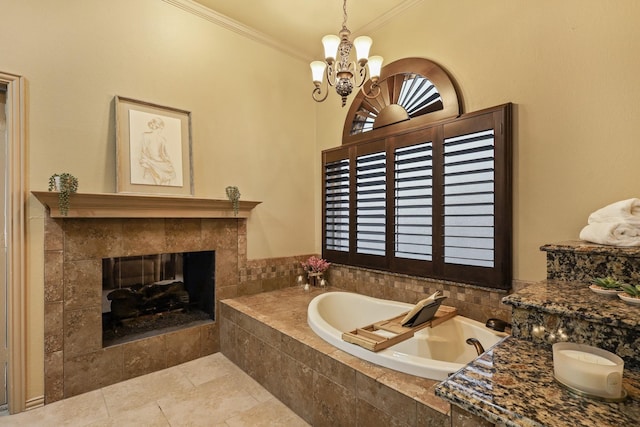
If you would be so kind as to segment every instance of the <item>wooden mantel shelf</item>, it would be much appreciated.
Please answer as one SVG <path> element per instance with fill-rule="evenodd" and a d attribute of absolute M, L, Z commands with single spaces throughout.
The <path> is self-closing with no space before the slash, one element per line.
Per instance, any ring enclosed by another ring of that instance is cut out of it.
<path fill-rule="evenodd" d="M 75 193 L 70 196 L 70 208 L 66 217 L 62 215 L 58 207 L 58 192 L 32 191 L 33 195 L 49 210 L 49 215 L 53 218 L 248 218 L 251 210 L 261 202 L 247 201 L 240 200 L 238 214 L 235 216 L 230 200 L 208 199 L 179 196 L 162 196 L 113 193 Z"/>

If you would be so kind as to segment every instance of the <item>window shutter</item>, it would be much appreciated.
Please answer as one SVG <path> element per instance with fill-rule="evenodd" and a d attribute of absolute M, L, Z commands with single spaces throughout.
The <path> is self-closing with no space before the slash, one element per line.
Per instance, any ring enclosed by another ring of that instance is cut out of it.
<path fill-rule="evenodd" d="M 433 208 L 432 204 L 433 194 L 433 160 L 432 156 L 433 148 L 431 142 L 423 143 L 395 149 L 394 171 L 395 211 L 395 257 L 410 259 L 432 261 L 432 242 Z"/>
<path fill-rule="evenodd" d="M 494 216 L 495 212 L 494 191 L 495 187 L 494 160 L 494 129 L 447 138 L 444 141 L 444 262 L 448 263 L 484 267 L 494 267 Z"/>
<path fill-rule="evenodd" d="M 507 289 L 511 286 L 512 261 L 511 104 L 506 104 L 383 138 L 374 138 L 344 147 L 323 152 L 323 184 L 324 204 L 323 227 L 323 254 L 331 262 L 490 287 Z"/>
<path fill-rule="evenodd" d="M 361 254 L 385 256 L 386 234 L 386 153 L 382 152 L 356 156 L 356 253 Z"/>
<path fill-rule="evenodd" d="M 325 195 L 324 199 L 325 221 L 325 249 L 344 252 L 349 252 L 349 197 L 350 193 L 349 176 L 349 158 L 327 163 L 325 166 Z"/>

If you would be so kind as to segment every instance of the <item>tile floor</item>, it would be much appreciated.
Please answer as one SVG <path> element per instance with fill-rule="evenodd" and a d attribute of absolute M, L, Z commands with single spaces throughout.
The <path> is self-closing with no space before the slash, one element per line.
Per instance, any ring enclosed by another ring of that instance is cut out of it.
<path fill-rule="evenodd" d="M 71 426 L 75 427 L 140 426 L 203 426 L 212 427 L 307 426 L 309 425 L 219 352 L 190 362 L 50 404 L 44 407 L 15 415 L 0 417 L 0 426 Z"/>

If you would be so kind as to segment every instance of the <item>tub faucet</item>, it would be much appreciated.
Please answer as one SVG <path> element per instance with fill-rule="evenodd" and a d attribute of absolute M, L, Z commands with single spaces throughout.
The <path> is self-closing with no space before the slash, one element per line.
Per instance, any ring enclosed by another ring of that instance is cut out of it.
<path fill-rule="evenodd" d="M 466 338 L 466 343 L 474 346 L 478 356 L 482 354 L 485 350 L 479 340 L 475 338 L 468 338 L 467 340 Z"/>
<path fill-rule="evenodd" d="M 489 318 L 491 319 L 488 319 L 485 325 L 486 327 L 496 331 L 499 332 L 505 332 L 506 328 L 510 328 L 511 326 L 509 323 L 503 320 L 494 318 Z"/>

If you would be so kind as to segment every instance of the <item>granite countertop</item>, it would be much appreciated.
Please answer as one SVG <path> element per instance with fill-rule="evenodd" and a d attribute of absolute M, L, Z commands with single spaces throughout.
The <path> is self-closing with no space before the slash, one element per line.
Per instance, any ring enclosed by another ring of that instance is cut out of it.
<path fill-rule="evenodd" d="M 570 252 L 596 254 L 609 254 L 618 256 L 621 255 L 629 257 L 640 257 L 640 247 L 624 247 L 598 244 L 580 240 L 573 240 L 550 244 L 546 244 L 540 247 L 540 250 L 546 252 Z"/>
<path fill-rule="evenodd" d="M 549 280 L 532 285 L 516 293 L 504 297 L 501 301 L 505 304 L 520 308 L 534 309 L 544 312 L 564 315 L 604 324 L 614 327 L 621 326 L 629 328 L 640 328 L 640 307 L 626 303 L 615 296 L 605 296 L 597 294 L 590 290 L 589 283 L 556 281 Z"/>
<path fill-rule="evenodd" d="M 556 382 L 553 376 L 552 350 L 537 346 L 530 342 L 511 337 L 507 337 L 469 364 L 435 387 L 436 395 L 474 414 L 501 425 L 512 426 L 551 426 L 555 427 L 585 425 L 621 427 L 640 425 L 640 371 L 625 369 L 623 376 L 623 385 L 629 396 L 624 403 L 609 403 L 575 395 Z"/>

